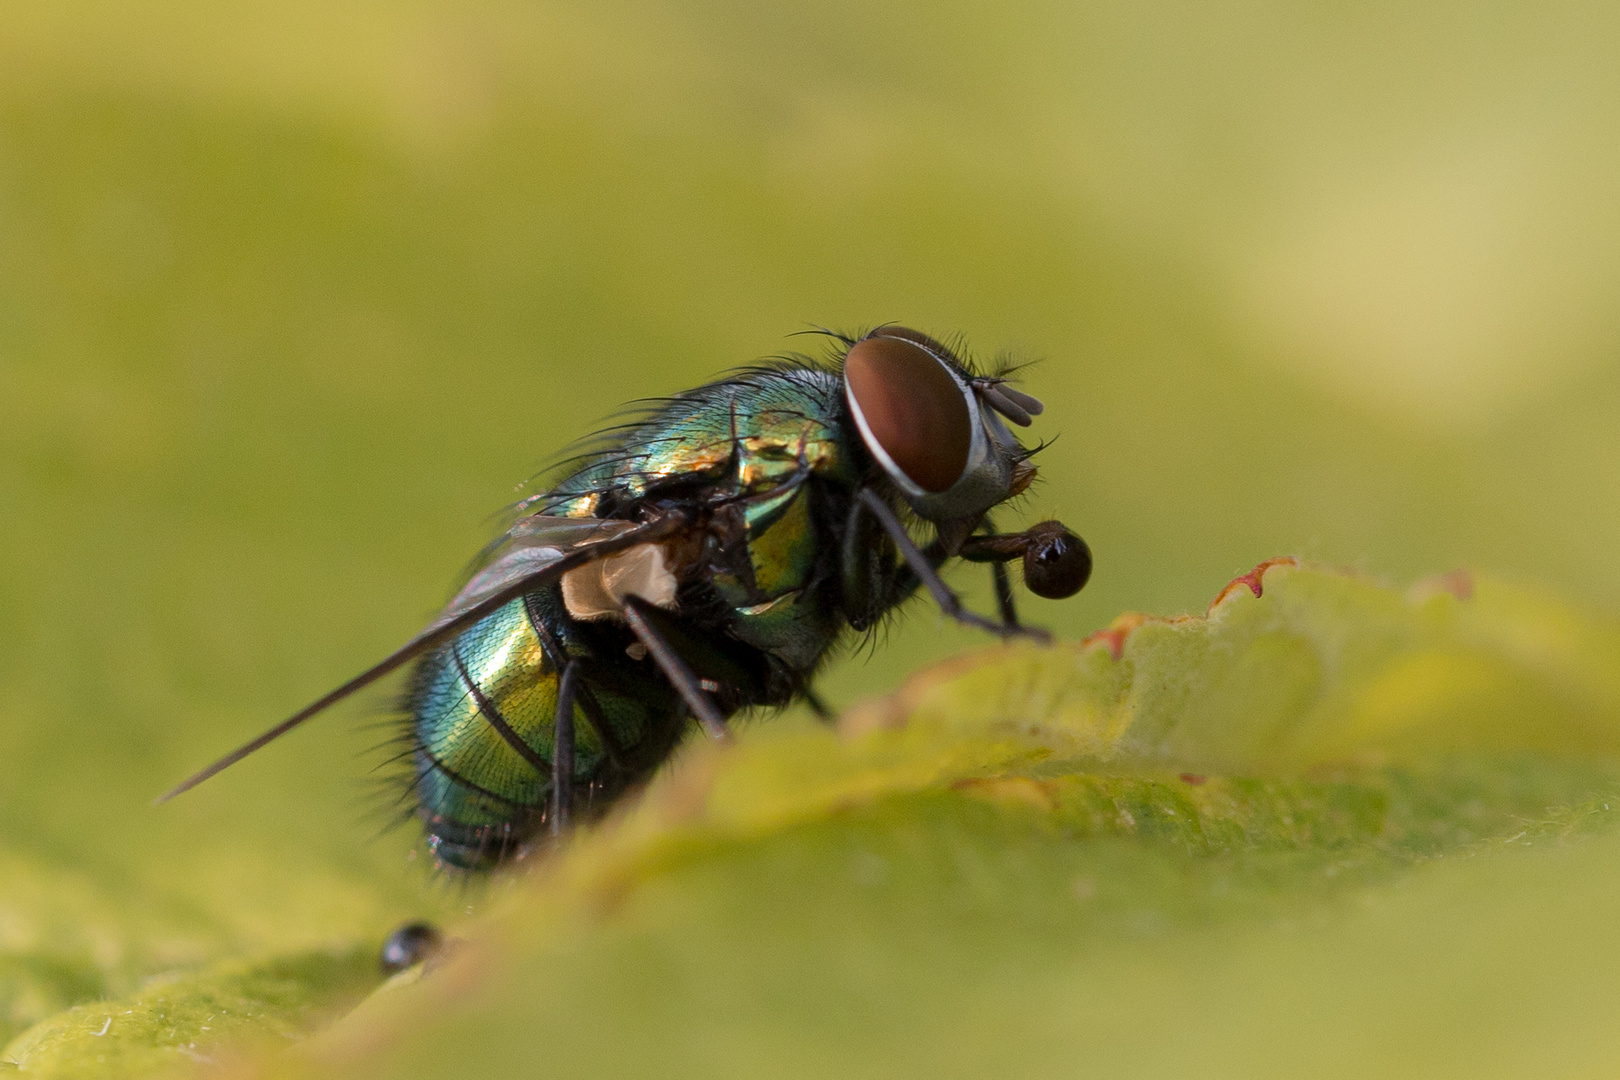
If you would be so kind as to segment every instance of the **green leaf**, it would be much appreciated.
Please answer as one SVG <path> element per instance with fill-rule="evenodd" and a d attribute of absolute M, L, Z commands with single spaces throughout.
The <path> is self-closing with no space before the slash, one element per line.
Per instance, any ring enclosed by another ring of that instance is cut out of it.
<path fill-rule="evenodd" d="M 1436 566 L 1483 565 L 1614 612 L 1620 593 L 1620 419 L 1614 201 L 1617 6 L 1294 5 L 345 3 L 116 4 L 0 4 L 0 1045 L 66 1010 L 257 959 L 369 950 L 401 920 L 480 910 L 459 932 L 505 952 L 513 975 L 480 974 L 487 996 L 424 1001 L 407 1030 L 382 1018 L 427 990 L 381 995 L 341 1030 L 453 1073 L 617 1064 L 624 1071 L 872 1072 L 929 1054 L 942 1072 L 1046 1072 L 1255 1073 L 1319 1045 L 1291 1074 L 1375 1071 L 1377 1054 L 1414 1072 L 1614 1073 L 1597 1032 L 1614 1012 L 1610 853 L 1582 822 L 1599 817 L 1611 718 L 1612 627 L 1488 584 L 1425 631 L 1402 594 L 1347 590 L 1345 617 L 1289 624 L 1270 642 L 1167 636 L 1161 663 L 1139 636 L 1120 657 L 974 659 L 974 680 L 1000 694 L 999 663 L 1044 673 L 1071 701 L 1068 720 L 1010 698 L 1045 730 L 1011 738 L 929 674 L 864 721 L 883 736 L 838 743 L 798 716 L 763 725 L 722 761 L 699 749 L 653 793 L 670 804 L 596 832 L 534 882 L 468 891 L 424 882 L 411 828 L 373 842 L 380 805 L 358 778 L 385 754 L 340 711 L 162 809 L 150 797 L 396 646 L 432 611 L 517 480 L 629 398 L 678 392 L 730 365 L 785 348 L 806 320 L 847 330 L 891 317 L 1038 365 L 1020 374 L 1046 403 L 1034 514 L 1071 523 L 1097 550 L 1097 577 L 1072 601 L 1021 600 L 1028 618 L 1076 638 L 1122 608 L 1180 611 L 1264 551 L 1296 548 L 1406 578 Z M 829 666 L 817 688 L 842 705 L 985 640 L 918 605 L 874 654 Z M 1140 721 L 1143 737 L 1089 758 L 1067 742 Z M 1387 668 L 1313 638 L 1340 628 Z M 506 926 L 499 906 L 557 917 Z M 987 580 L 952 579 L 991 611 Z M 1024 891 L 969 873 L 976 858 Z M 578 962 L 544 953 L 572 933 Z"/>
<path fill-rule="evenodd" d="M 919 673 L 894 695 L 852 710 L 833 731 L 796 715 L 748 726 L 734 747 L 693 744 L 640 800 L 492 898 L 492 914 L 457 928 L 463 940 L 439 971 L 373 999 L 279 1064 L 288 1075 L 395 1076 L 557 1074 L 867 1076 L 1022 1075 L 1266 1075 L 1465 1072 L 1494 1076 L 1557 1060 L 1577 1071 L 1620 1060 L 1608 1014 L 1620 950 L 1608 900 L 1620 883 L 1620 761 L 1620 628 L 1502 583 L 1454 577 L 1401 593 L 1351 575 L 1299 568 L 1287 559 L 1234 582 L 1204 617 L 1126 618 L 1084 643 L 987 649 Z"/>
<path fill-rule="evenodd" d="M 231 961 L 233 934 L 150 900 L 117 902 L 69 874 L 14 855 L 6 866 L 12 916 L 0 987 L 12 1023 L 37 1021 L 2 1057 L 37 1075 L 142 1076 L 248 1061 L 290 1076 L 531 1075 L 534 1069 L 636 1075 L 988 1075 L 1014 1059 L 1031 1075 L 1089 1069 L 1150 1075 L 1202 1063 L 1205 1074 L 1264 1075 L 1251 1047 L 1271 1046 L 1277 1069 L 1372 1071 L 1465 1059 L 1479 1076 L 1558 1053 L 1590 1064 L 1619 1049 L 1597 1007 L 1620 940 L 1608 927 L 1607 890 L 1620 886 L 1613 807 L 1620 808 L 1620 629 L 1529 592 L 1457 575 L 1403 592 L 1279 559 L 1234 582 L 1201 617 L 1124 617 L 1084 642 L 987 648 L 920 672 L 893 694 L 852 709 L 834 729 L 797 714 L 745 724 L 734 746 L 691 744 L 643 795 L 523 876 L 493 884 L 443 964 L 395 981 L 333 1025 L 376 982 L 374 941 Z M 1404 1038 L 1348 1040 L 1347 1032 L 1396 1029 L 1418 1014 L 1429 1018 Z M 1481 980 L 1498 980 L 1507 1006 L 1477 1007 Z M 1523 1037 L 1504 1046 L 1504 1008 Z M 289 1055 L 279 1048 L 324 1027 Z M 165 956 L 176 973 L 151 977 Z"/>
<path fill-rule="evenodd" d="M 0 1068 L 19 1065 L 40 1075 L 137 1076 L 203 1064 L 226 1042 L 283 1044 L 334 1018 L 382 981 L 375 956 L 391 914 L 387 905 L 346 894 L 345 883 L 313 871 L 258 902 L 287 909 L 282 919 L 256 925 L 260 909 L 243 902 L 242 893 L 200 874 L 162 889 L 104 871 L 96 877 L 49 857 L 0 848 L 0 1040 Z M 227 862 L 220 869 L 247 879 L 240 867 Z"/>
<path fill-rule="evenodd" d="M 33 1028 L 6 1048 L 5 1056 L 27 1073 L 112 1078 L 186 1072 L 217 1063 L 220 1045 L 228 1045 L 233 1055 L 263 1044 L 283 1046 L 350 1007 L 379 982 L 375 950 L 361 948 L 342 953 L 316 952 L 251 962 L 230 963 L 154 984 L 127 999 L 78 1006 Z"/>

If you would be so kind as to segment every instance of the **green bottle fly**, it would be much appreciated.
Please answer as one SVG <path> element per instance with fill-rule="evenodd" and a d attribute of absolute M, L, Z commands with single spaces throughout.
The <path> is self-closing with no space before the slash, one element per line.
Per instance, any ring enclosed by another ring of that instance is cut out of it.
<path fill-rule="evenodd" d="M 979 374 L 933 337 L 887 325 L 860 337 L 836 336 L 837 354 L 823 363 L 799 356 L 742 371 L 662 402 L 636 423 L 613 429 L 544 493 L 520 503 L 516 520 L 439 619 L 388 658 L 176 788 L 178 794 L 355 691 L 414 660 L 405 711 L 411 802 L 441 865 L 480 871 L 514 858 L 576 818 L 600 811 L 659 767 L 694 720 L 713 738 L 726 738 L 725 718 L 739 709 L 807 700 L 821 712 L 810 681 L 841 637 L 868 629 L 922 587 L 949 616 L 1001 635 L 1046 635 L 1018 623 L 1005 564 L 1019 560 L 1029 589 L 1055 599 L 1078 592 L 1090 575 L 1091 553 L 1076 534 L 1050 520 L 1018 534 L 994 534 L 988 512 L 1028 487 L 1036 469 L 1006 422 L 1027 427 L 1042 403 L 1008 385 L 1005 374 Z M 996 620 L 966 610 L 936 572 L 952 557 L 991 564 L 1000 610 Z"/>

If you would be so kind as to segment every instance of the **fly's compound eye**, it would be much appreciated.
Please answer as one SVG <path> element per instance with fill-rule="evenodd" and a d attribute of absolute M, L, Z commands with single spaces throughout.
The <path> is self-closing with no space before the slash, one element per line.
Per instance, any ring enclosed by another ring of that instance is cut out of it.
<path fill-rule="evenodd" d="M 949 490 L 965 472 L 975 433 L 964 390 L 950 370 L 921 344 L 899 336 L 872 336 L 852 345 L 843 364 L 846 390 L 856 422 L 869 449 L 895 480 L 903 477 L 922 492 L 937 494 Z"/>
<path fill-rule="evenodd" d="M 1026 586 L 1036 595 L 1050 599 L 1064 599 L 1077 593 L 1088 582 L 1092 569 L 1092 556 L 1089 548 L 1081 538 L 1059 522 L 1048 520 L 1026 531 L 1030 541 L 1023 554 L 1023 569 Z"/>

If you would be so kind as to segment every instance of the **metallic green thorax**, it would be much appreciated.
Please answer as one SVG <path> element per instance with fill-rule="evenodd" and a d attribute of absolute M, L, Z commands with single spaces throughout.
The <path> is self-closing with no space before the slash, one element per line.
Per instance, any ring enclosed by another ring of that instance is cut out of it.
<path fill-rule="evenodd" d="M 701 485 L 703 500 L 735 518 L 728 546 L 747 551 L 707 553 L 707 580 L 729 611 L 730 630 L 738 639 L 774 655 L 795 668 L 808 670 L 828 647 L 839 628 L 837 615 L 816 591 L 817 557 L 827 550 L 820 536 L 810 479 L 851 486 L 856 480 L 856 454 L 837 376 L 830 371 L 803 370 L 755 372 L 749 377 L 705 387 L 675 400 L 628 436 L 602 464 L 586 467 L 558 487 L 554 513 L 615 517 L 626 503 Z M 567 492 L 591 492 L 571 499 Z"/>
<path fill-rule="evenodd" d="M 635 518 L 648 507 L 675 505 L 702 516 L 707 525 L 673 556 L 679 587 L 674 613 L 734 676 L 718 693 L 726 708 L 787 702 L 799 690 L 844 627 L 831 522 L 841 522 L 864 465 L 835 371 L 801 367 L 751 371 L 668 400 L 642 422 L 617 429 L 561 482 L 524 508 L 540 514 L 578 518 Z M 491 864 L 536 829 L 547 808 L 559 668 L 543 641 L 548 637 L 568 656 L 581 659 L 591 705 L 575 708 L 577 804 L 605 801 L 655 768 L 685 729 L 685 708 L 620 622 L 574 618 L 553 584 L 505 607 L 421 661 L 409 696 L 417 796 L 435 851 L 444 862 L 468 868 Z"/>

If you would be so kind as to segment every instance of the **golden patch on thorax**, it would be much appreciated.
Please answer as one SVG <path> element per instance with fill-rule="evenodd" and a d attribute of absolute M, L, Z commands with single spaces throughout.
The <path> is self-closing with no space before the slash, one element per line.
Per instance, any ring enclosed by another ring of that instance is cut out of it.
<path fill-rule="evenodd" d="M 706 474 L 717 475 L 723 472 L 734 454 L 730 440 L 712 440 L 675 447 L 661 447 L 655 459 L 651 454 L 638 455 L 621 465 L 618 470 L 627 492 L 634 496 L 644 495 L 652 481 L 669 477 Z"/>
<path fill-rule="evenodd" d="M 596 494 L 577 496 L 555 507 L 551 512 L 558 516 L 569 517 L 594 517 L 600 501 L 600 496 Z"/>
<path fill-rule="evenodd" d="M 825 471 L 836 461 L 836 448 L 823 424 L 794 413 L 790 422 L 768 425 L 772 430 L 738 439 L 738 487 L 745 492 L 758 491 L 781 484 L 802 470 Z"/>

